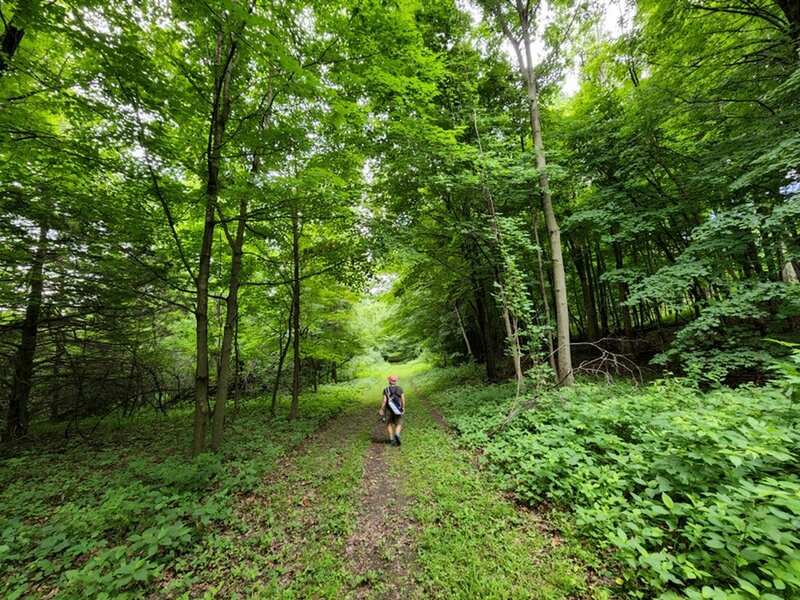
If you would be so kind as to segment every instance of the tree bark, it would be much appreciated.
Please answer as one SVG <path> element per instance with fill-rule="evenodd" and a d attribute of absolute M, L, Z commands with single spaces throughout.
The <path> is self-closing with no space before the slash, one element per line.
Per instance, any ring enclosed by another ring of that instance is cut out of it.
<path fill-rule="evenodd" d="M 293 321 L 292 312 L 293 305 L 291 305 L 287 321 L 287 336 L 285 345 L 281 345 L 277 370 L 276 377 L 273 389 L 271 403 L 271 413 L 274 417 L 277 401 L 277 395 L 280 384 L 284 363 L 290 345 L 292 341 L 292 325 Z"/>
<path fill-rule="evenodd" d="M 212 449 L 216 451 L 222 444 L 224 433 L 224 423 L 230 378 L 234 328 L 238 318 L 238 294 L 242 260 L 244 233 L 247 214 L 248 201 L 246 197 L 240 201 L 239 215 L 235 237 L 231 246 L 232 251 L 230 285 L 226 305 L 226 316 L 220 354 L 215 404 L 212 427 Z"/>
<path fill-rule="evenodd" d="M 537 266 L 539 278 L 540 290 L 544 307 L 547 331 L 546 332 L 548 351 L 548 358 L 550 367 L 558 380 L 558 368 L 551 329 L 552 325 L 552 319 L 549 300 L 545 280 L 545 272 L 543 264 L 542 251 L 538 229 L 538 215 L 534 211 L 533 228 L 537 252 Z"/>
<path fill-rule="evenodd" d="M 454 302 L 453 306 L 456 314 L 459 327 L 461 333 L 465 342 L 468 356 L 472 359 L 474 359 L 473 353 L 471 347 L 467 334 L 462 321 L 460 313 L 456 304 Z"/>
<path fill-rule="evenodd" d="M 235 331 L 234 332 L 234 362 L 235 366 L 234 389 L 234 410 L 232 416 L 232 421 L 238 416 L 239 412 L 241 392 L 241 365 L 239 341 L 239 321 L 237 316 Z"/>
<path fill-rule="evenodd" d="M 301 291 L 300 268 L 300 255 L 299 244 L 300 240 L 299 217 L 296 201 L 292 215 L 292 234 L 293 270 L 292 299 L 293 365 L 292 396 L 290 418 L 295 420 L 299 415 L 300 376 L 301 372 L 300 339 L 300 295 Z"/>
<path fill-rule="evenodd" d="M 192 455 L 196 456 L 204 450 L 208 417 L 209 379 L 208 316 L 208 290 L 211 258 L 219 189 L 219 173 L 221 165 L 221 152 L 225 130 L 230 112 L 230 84 L 234 59 L 237 47 L 236 41 L 232 42 L 223 65 L 222 60 L 224 35 L 223 24 L 219 26 L 216 41 L 216 71 L 214 84 L 215 94 L 210 123 L 207 153 L 207 179 L 205 217 L 198 272 L 196 279 L 196 304 L 195 308 L 196 332 L 195 404 Z"/>
<path fill-rule="evenodd" d="M 550 240 L 557 328 L 557 352 L 560 383 L 567 386 L 575 384 L 571 357 L 569 319 L 569 310 L 560 230 L 554 212 L 549 184 L 544 146 L 541 127 L 539 94 L 536 74 L 533 67 L 530 30 L 532 13 L 535 9 L 530 3 L 523 0 L 515 0 L 521 33 L 520 37 L 515 36 L 501 11 L 496 9 L 495 14 L 500 22 L 507 38 L 514 48 L 528 99 L 529 115 L 540 187 L 542 192 L 542 205 Z"/>
<path fill-rule="evenodd" d="M 28 404 L 32 387 L 33 368 L 44 285 L 43 274 L 49 226 L 40 226 L 38 243 L 29 274 L 30 290 L 21 335 L 21 340 L 16 354 L 6 424 L 6 441 L 14 440 L 27 435 L 29 421 Z"/>
<path fill-rule="evenodd" d="M 587 251 L 580 243 L 576 243 L 572 248 L 573 258 L 581 287 L 585 321 L 586 325 L 585 329 L 586 333 L 587 341 L 595 341 L 599 338 L 598 333 L 597 314 L 592 291 L 589 281 L 589 276 L 588 271 L 590 263 L 590 259 L 587 255 Z"/>

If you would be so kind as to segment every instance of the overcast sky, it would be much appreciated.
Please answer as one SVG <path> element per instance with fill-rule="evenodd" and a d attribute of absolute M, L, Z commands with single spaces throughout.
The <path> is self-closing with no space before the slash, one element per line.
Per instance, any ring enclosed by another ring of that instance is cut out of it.
<path fill-rule="evenodd" d="M 635 8 L 628 6 L 631 0 L 595 0 L 596 5 L 602 6 L 604 16 L 599 25 L 605 34 L 615 37 L 628 28 L 632 19 Z M 541 33 L 548 21 L 549 15 L 548 5 L 545 0 L 543 8 L 545 10 L 540 9 L 539 27 L 534 46 L 534 60 L 538 62 L 543 58 L 546 52 L 541 39 Z M 562 89 L 567 94 L 574 94 L 578 88 L 578 66 L 571 71 L 566 73 Z M 457 0 L 459 6 L 472 15 L 474 22 L 478 22 L 482 17 L 481 9 L 471 0 Z M 512 61 L 517 61 L 510 44 L 506 42 L 504 46 Z"/>

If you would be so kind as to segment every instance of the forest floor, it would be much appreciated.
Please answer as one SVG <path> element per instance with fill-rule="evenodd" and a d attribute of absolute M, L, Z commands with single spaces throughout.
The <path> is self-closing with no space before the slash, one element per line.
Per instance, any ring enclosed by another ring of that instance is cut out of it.
<path fill-rule="evenodd" d="M 358 599 L 441 598 L 539 598 L 543 599 L 607 597 L 584 564 L 582 550 L 566 541 L 538 514 L 519 507 L 503 494 L 491 476 L 479 470 L 473 454 L 458 447 L 444 420 L 406 379 L 407 410 L 400 448 L 388 444 L 386 429 L 378 417 L 380 381 L 353 400 L 353 406 L 318 430 L 285 456 L 257 490 L 239 497 L 237 513 L 248 529 L 230 538 L 233 548 L 255 540 L 248 555 L 249 575 L 234 578 L 219 572 L 212 577 L 219 585 L 197 584 L 190 591 L 191 596 L 211 595 L 275 598 L 354 598 Z"/>
<path fill-rule="evenodd" d="M 76 442 L 50 452 L 32 451 L 0 464 L 0 558 L 0 596 L 59 598 L 94 597 L 205 598 L 328 598 L 373 599 L 418 598 L 511 599 L 610 598 L 608 590 L 588 565 L 598 559 L 560 533 L 541 515 L 516 505 L 493 475 L 480 469 L 475 454 L 459 446 L 443 418 L 415 386 L 413 375 L 425 365 L 397 366 L 408 399 L 401 447 L 390 446 L 378 413 L 383 376 L 323 388 L 300 399 L 306 418 L 295 421 L 269 415 L 265 402 L 253 400 L 230 425 L 223 454 L 206 453 L 194 462 L 174 450 L 190 446 L 189 414 L 178 413 L 97 430 L 92 447 Z"/>

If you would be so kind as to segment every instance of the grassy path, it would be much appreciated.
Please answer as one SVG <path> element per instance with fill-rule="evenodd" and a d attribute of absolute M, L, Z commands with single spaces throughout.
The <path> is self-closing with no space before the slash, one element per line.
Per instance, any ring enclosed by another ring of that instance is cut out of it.
<path fill-rule="evenodd" d="M 191 429 L 182 413 L 99 432 L 95 449 L 73 444 L 59 453 L 32 453 L 4 462 L 0 477 L 0 547 L 0 596 L 7 598 L 154 598 L 375 599 L 608 598 L 588 585 L 580 551 L 549 534 L 533 514 L 519 509 L 506 499 L 490 476 L 475 469 L 471 453 L 458 447 L 441 419 L 414 389 L 413 374 L 424 366 L 410 365 L 397 368 L 408 397 L 402 447 L 389 446 L 377 413 L 383 377 L 324 388 L 303 396 L 305 418 L 295 421 L 268 416 L 268 403 L 252 401 L 230 425 L 225 455 L 204 454 L 193 462 L 173 451 L 175 447 L 188 448 Z"/>
<path fill-rule="evenodd" d="M 257 490 L 238 499 L 237 514 L 248 529 L 231 537 L 228 550 L 238 549 L 238 556 L 228 560 L 227 573 L 216 573 L 212 580 L 229 582 L 211 589 L 196 586 L 189 596 L 229 596 L 271 598 L 498 598 L 594 598 L 575 550 L 545 532 L 534 515 L 515 508 L 489 479 L 473 467 L 470 454 L 456 446 L 453 439 L 410 385 L 406 385 L 408 404 L 402 448 L 389 446 L 376 413 L 381 381 L 363 389 L 350 408 L 288 454 Z"/>

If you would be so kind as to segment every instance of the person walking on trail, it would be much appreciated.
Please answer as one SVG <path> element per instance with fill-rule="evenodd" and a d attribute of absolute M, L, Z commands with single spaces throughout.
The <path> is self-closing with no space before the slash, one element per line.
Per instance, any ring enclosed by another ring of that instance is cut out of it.
<path fill-rule="evenodd" d="M 388 378 L 389 384 L 383 391 L 382 402 L 379 414 L 387 423 L 387 429 L 390 444 L 398 446 L 401 445 L 401 440 L 400 435 L 402 427 L 402 418 L 405 408 L 405 398 L 402 388 L 397 385 L 397 376 L 391 374 Z"/>

